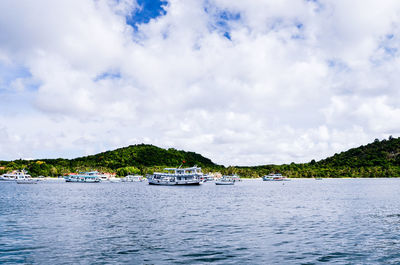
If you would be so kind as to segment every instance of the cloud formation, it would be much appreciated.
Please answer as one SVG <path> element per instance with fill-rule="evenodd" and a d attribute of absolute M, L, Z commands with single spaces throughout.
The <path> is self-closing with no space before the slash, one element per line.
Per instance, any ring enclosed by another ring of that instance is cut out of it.
<path fill-rule="evenodd" d="M 399 67 L 400 5 L 399 1 L 357 1 L 287 0 L 283 1 L 261 0 L 240 1 L 218 0 L 179 0 L 159 1 L 155 10 L 141 13 L 146 6 L 145 1 L 123 0 L 15 1 L 7 0 L 0 2 L 0 116 L 0 147 L 1 159 L 53 157 L 74 157 L 139 143 L 149 143 L 164 147 L 173 147 L 202 153 L 217 163 L 228 165 L 251 165 L 275 163 L 305 162 L 326 157 L 335 153 L 391 135 L 400 137 Z"/>

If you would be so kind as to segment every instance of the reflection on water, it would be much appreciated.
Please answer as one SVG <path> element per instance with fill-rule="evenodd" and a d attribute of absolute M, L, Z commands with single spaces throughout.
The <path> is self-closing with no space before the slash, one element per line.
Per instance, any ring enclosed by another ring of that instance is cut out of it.
<path fill-rule="evenodd" d="M 227 264 L 316 264 L 320 263 L 339 264 L 400 264 L 400 225 L 400 204 L 398 198 L 400 179 L 324 179 L 323 181 L 307 180 L 294 180 L 284 183 L 280 182 L 244 181 L 233 186 L 217 186 L 212 183 L 206 183 L 197 187 L 179 187 L 151 186 L 144 183 L 102 183 L 96 184 L 74 183 L 41 183 L 37 185 L 18 185 L 14 183 L 0 183 L 0 264 L 26 263 L 37 264 L 100 264 L 115 263 L 148 264 L 200 264 L 204 263 Z"/>

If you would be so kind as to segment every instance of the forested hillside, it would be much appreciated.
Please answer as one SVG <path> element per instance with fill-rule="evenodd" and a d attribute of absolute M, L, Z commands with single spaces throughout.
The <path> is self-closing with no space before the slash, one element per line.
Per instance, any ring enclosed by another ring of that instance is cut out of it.
<path fill-rule="evenodd" d="M 235 166 L 225 167 L 214 163 L 200 154 L 173 149 L 164 149 L 151 145 L 140 144 L 126 147 L 89 156 L 72 159 L 51 159 L 29 160 L 0 161 L 0 174 L 14 169 L 26 169 L 34 176 L 57 176 L 70 173 L 70 172 L 96 170 L 104 172 L 114 172 L 121 176 L 131 173 L 149 174 L 155 171 L 159 171 L 166 167 L 177 167 L 185 161 L 184 167 L 196 165 L 202 167 L 204 172 L 219 172 L 223 174 L 238 174 L 243 177 L 256 178 L 271 173 L 281 173 L 289 177 L 389 177 L 400 177 L 400 138 L 390 137 L 381 141 L 377 139 L 373 142 L 364 146 L 357 147 L 317 162 L 313 160 L 308 163 L 276 165 L 265 165 L 249 167 L 241 167 Z"/>
<path fill-rule="evenodd" d="M 246 174 L 254 176 L 261 175 L 271 172 L 279 172 L 290 177 L 400 177 L 400 138 L 389 137 L 388 141 L 384 138 L 381 142 L 377 139 L 372 143 L 345 151 L 317 162 L 313 159 L 310 163 L 298 164 L 293 163 L 284 165 L 269 165 L 254 167 L 238 167 L 235 171 L 239 174 Z"/>
<path fill-rule="evenodd" d="M 389 140 L 385 140 L 379 141 L 377 138 L 374 142 L 367 145 L 356 148 L 351 149 L 318 162 L 318 165 L 332 167 L 343 166 L 358 167 L 365 167 L 380 166 L 384 167 L 391 166 L 400 166 L 400 138 L 395 138 L 389 137 Z"/>
<path fill-rule="evenodd" d="M 150 173 L 154 170 L 160 170 L 164 167 L 177 167 L 183 163 L 187 166 L 197 165 L 201 167 L 219 167 L 209 159 L 199 154 L 192 152 L 187 152 L 171 148 L 169 149 L 164 149 L 151 145 L 139 144 L 141 145 L 133 145 L 126 147 L 89 156 L 72 159 L 51 159 L 29 160 L 1 161 L 0 166 L 3 166 L 2 172 L 8 171 L 14 169 L 26 169 L 34 176 L 42 175 L 45 176 L 54 176 L 66 174 L 72 172 L 80 171 L 97 170 L 105 172 L 115 172 L 124 174 L 129 173 L 139 173 L 143 174 Z"/>

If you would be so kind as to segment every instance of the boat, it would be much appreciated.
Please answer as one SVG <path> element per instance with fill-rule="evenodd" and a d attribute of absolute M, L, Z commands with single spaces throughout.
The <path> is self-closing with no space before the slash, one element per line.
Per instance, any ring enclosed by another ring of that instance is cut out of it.
<path fill-rule="evenodd" d="M 200 185 L 202 182 L 201 178 L 204 177 L 200 167 L 195 166 L 188 168 L 165 168 L 164 170 L 169 173 L 162 173 L 156 172 L 152 174 L 154 175 L 149 176 L 148 181 L 150 185 L 165 185 L 169 186 L 176 185 Z"/>
<path fill-rule="evenodd" d="M 214 183 L 217 185 L 234 185 L 235 181 L 236 181 L 234 177 L 235 176 L 222 176 L 222 178 L 221 178 Z"/>
<path fill-rule="evenodd" d="M 97 183 L 101 181 L 99 172 L 95 171 L 90 171 L 92 172 L 82 172 L 78 174 L 69 174 L 65 180 L 67 181 L 65 182 L 69 182 L 90 183 Z"/>
<path fill-rule="evenodd" d="M 23 170 L 19 172 L 16 172 L 16 177 L 15 179 L 17 184 L 37 184 L 39 180 L 38 179 L 34 179 L 30 176 L 32 175 L 27 174 L 25 170 Z"/>
<path fill-rule="evenodd" d="M 38 179 L 28 178 L 24 178 L 18 177 L 16 181 L 17 184 L 36 184 L 40 181 Z"/>
<path fill-rule="evenodd" d="M 202 182 L 207 182 L 214 181 L 214 176 L 207 174 L 203 174 L 203 176 L 201 178 Z"/>
<path fill-rule="evenodd" d="M 113 183 L 117 183 L 122 181 L 121 178 L 111 177 L 113 178 L 109 178 L 109 182 Z"/>
<path fill-rule="evenodd" d="M 122 182 L 140 182 L 144 181 L 144 180 L 143 176 L 139 175 L 128 175 L 121 179 Z"/>
<path fill-rule="evenodd" d="M 4 174 L 0 176 L 0 181 L 14 182 L 16 180 L 16 176 L 13 174 Z"/>
<path fill-rule="evenodd" d="M 231 176 L 232 178 L 235 182 L 240 181 L 238 182 L 242 181 L 240 177 L 241 176 L 239 176 L 235 174 Z"/>
<path fill-rule="evenodd" d="M 291 180 L 286 177 L 287 176 L 282 176 L 282 174 L 276 173 L 272 173 L 268 175 L 266 175 L 262 177 L 263 181 L 288 181 Z"/>
<path fill-rule="evenodd" d="M 34 179 L 24 170 L 20 170 L 22 171 L 14 171 L 11 173 L 4 174 L 0 176 L 0 181 L 15 182 L 16 182 L 19 184 L 34 184 L 38 182 L 38 179 Z"/>

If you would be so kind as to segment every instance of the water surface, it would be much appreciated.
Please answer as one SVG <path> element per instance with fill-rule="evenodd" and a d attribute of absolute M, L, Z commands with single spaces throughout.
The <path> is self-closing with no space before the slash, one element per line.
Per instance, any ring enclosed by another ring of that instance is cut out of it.
<path fill-rule="evenodd" d="M 0 264 L 105 264 L 118 263 L 141 264 L 309 264 L 400 264 L 400 179 L 325 179 L 320 181 L 312 180 L 294 180 L 287 182 L 263 182 L 259 180 L 249 180 L 230 186 L 218 186 L 213 183 L 206 183 L 200 186 L 184 187 L 151 186 L 146 183 L 100 183 L 96 184 L 43 182 L 36 185 L 19 185 L 15 183 L 0 183 Z"/>

